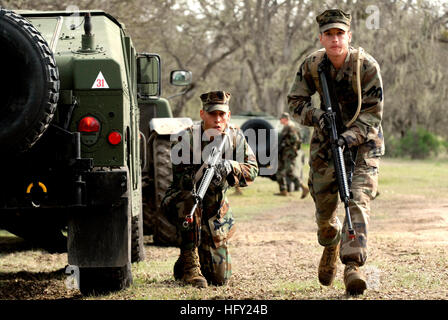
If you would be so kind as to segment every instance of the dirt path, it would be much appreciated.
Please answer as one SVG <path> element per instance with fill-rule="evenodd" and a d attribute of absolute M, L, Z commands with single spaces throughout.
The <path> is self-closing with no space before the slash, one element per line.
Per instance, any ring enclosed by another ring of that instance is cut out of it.
<path fill-rule="evenodd" d="M 405 202 L 385 202 L 379 197 L 372 205 L 372 212 L 382 212 L 389 217 L 374 218 L 376 213 L 372 213 L 369 236 L 369 257 L 364 270 L 368 276 L 369 290 L 360 299 L 448 299 L 448 292 L 442 284 L 448 281 L 447 267 L 448 221 L 448 202 L 423 199 L 411 199 Z M 342 275 L 343 265 L 339 263 L 338 274 L 334 286 L 329 288 L 320 286 L 317 280 L 317 269 L 322 249 L 317 243 L 313 203 L 309 198 L 308 201 L 293 201 L 286 206 L 273 211 L 259 214 L 256 219 L 239 224 L 239 230 L 232 242 L 232 255 L 234 266 L 235 280 L 244 283 L 243 287 L 253 288 L 252 282 L 260 281 L 260 288 L 237 295 L 238 298 L 286 299 L 352 299 L 344 294 Z"/>

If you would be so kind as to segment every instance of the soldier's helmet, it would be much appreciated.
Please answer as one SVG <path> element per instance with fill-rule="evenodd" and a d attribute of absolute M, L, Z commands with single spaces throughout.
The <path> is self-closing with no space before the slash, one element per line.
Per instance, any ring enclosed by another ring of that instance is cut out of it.
<path fill-rule="evenodd" d="M 280 119 L 288 119 L 289 121 L 290 117 L 289 113 L 285 112 L 280 116 Z"/>
<path fill-rule="evenodd" d="M 322 33 L 332 28 L 336 28 L 341 29 L 347 32 L 350 28 L 351 19 L 351 15 L 339 9 L 330 9 L 325 11 L 316 17 L 316 20 L 319 26 L 319 32 Z"/>
<path fill-rule="evenodd" d="M 231 95 L 231 94 L 225 91 L 210 91 L 212 92 L 203 93 L 200 97 L 202 102 L 203 108 L 204 111 L 208 112 L 212 112 L 217 110 L 225 112 L 229 112 L 229 103 Z"/>

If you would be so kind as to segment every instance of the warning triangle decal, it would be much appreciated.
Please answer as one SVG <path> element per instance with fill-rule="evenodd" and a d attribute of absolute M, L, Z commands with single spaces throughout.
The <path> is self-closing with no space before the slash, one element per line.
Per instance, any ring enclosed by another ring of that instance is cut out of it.
<path fill-rule="evenodd" d="M 106 80 L 105 79 L 101 71 L 100 71 L 95 81 L 92 86 L 92 89 L 102 89 L 109 88 L 109 87 Z"/>

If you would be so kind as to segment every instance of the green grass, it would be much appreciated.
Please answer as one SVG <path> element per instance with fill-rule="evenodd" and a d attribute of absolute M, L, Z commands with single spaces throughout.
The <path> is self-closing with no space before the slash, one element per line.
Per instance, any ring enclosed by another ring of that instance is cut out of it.
<path fill-rule="evenodd" d="M 279 192 L 279 188 L 277 183 L 267 178 L 258 177 L 253 184 L 248 187 L 241 189 L 244 195 L 236 196 L 233 195 L 233 189 L 229 190 L 228 195 L 229 202 L 235 217 L 239 221 L 246 221 L 252 219 L 260 212 L 265 211 L 284 206 L 287 201 L 293 201 L 293 197 L 287 197 L 277 196 L 273 194 Z"/>
<path fill-rule="evenodd" d="M 379 189 L 382 197 L 391 198 L 402 195 L 406 196 L 414 194 L 426 197 L 437 198 L 443 198 L 448 192 L 448 161 L 420 160 L 409 160 L 383 159 L 380 164 L 379 185 Z"/>
<path fill-rule="evenodd" d="M 258 176 L 252 184 L 244 188 L 240 188 L 244 195 L 237 196 L 233 195 L 234 189 L 230 189 L 227 194 L 230 204 L 235 216 L 238 221 L 246 221 L 252 219 L 258 212 L 271 210 L 271 209 L 283 207 L 289 201 L 294 201 L 294 197 L 285 197 L 273 195 L 279 192 L 279 186 L 277 182 L 266 177 Z M 303 168 L 303 173 L 304 177 L 303 182 L 307 185 L 309 170 L 308 160 L 307 159 L 305 165 Z M 302 145 L 302 150 L 308 159 L 309 149 L 309 145 Z"/>
<path fill-rule="evenodd" d="M 0 237 L 14 237 L 16 236 L 12 234 L 5 230 L 1 230 L 0 228 Z"/>

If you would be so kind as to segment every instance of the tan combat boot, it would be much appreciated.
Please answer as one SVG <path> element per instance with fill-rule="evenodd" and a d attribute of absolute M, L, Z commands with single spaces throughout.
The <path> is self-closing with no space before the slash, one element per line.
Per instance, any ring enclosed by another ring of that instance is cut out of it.
<path fill-rule="evenodd" d="M 301 183 L 300 184 L 300 185 L 302 189 L 302 194 L 301 199 L 305 198 L 309 193 L 309 189 L 305 184 Z"/>
<path fill-rule="evenodd" d="M 283 190 L 278 193 L 273 194 L 275 195 L 280 196 L 288 196 L 288 192 L 287 190 Z"/>
<path fill-rule="evenodd" d="M 195 248 L 190 250 L 182 249 L 179 257 L 174 266 L 174 276 L 176 280 L 180 280 L 195 287 L 202 288 L 207 288 L 207 281 L 203 275 L 200 269 L 200 265 L 198 253 L 198 249 Z"/>
<path fill-rule="evenodd" d="M 319 264 L 318 275 L 319 280 L 322 285 L 329 286 L 331 285 L 336 275 L 337 267 L 337 261 L 339 254 L 340 243 L 336 245 L 328 246 L 325 247 Z"/>
<path fill-rule="evenodd" d="M 351 262 L 345 266 L 344 273 L 344 281 L 347 293 L 351 295 L 357 295 L 362 294 L 367 287 L 366 279 L 361 272 L 357 263 Z"/>

